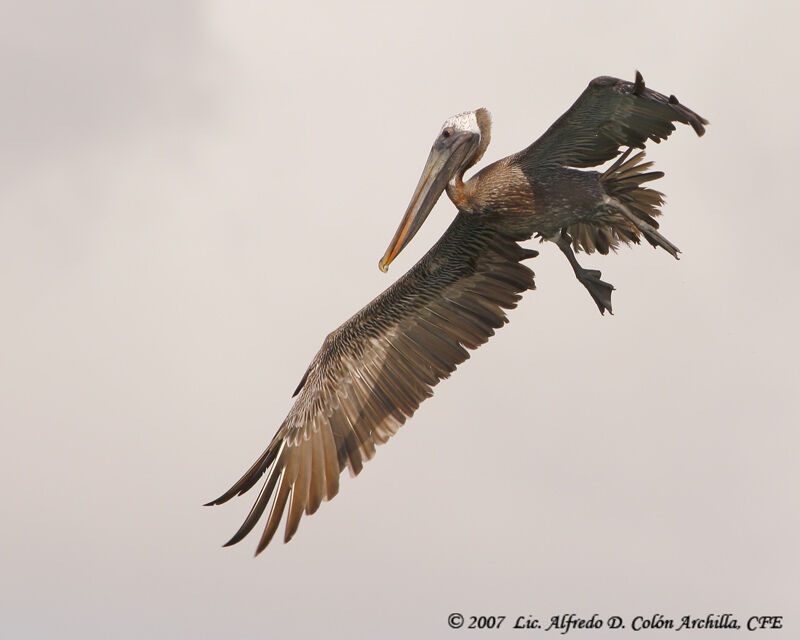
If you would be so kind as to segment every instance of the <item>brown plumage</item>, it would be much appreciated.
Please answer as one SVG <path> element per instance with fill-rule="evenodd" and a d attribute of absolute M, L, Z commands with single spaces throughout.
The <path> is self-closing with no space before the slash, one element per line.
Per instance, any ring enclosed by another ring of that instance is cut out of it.
<path fill-rule="evenodd" d="M 467 349 L 477 348 L 507 321 L 505 310 L 515 307 L 523 292 L 534 287 L 533 272 L 520 262 L 538 254 L 517 244 L 537 234 L 558 244 L 602 312 L 610 309 L 611 286 L 601 280 L 599 272 L 581 268 L 572 250 L 606 253 L 621 243 L 639 242 L 640 236 L 676 256 L 678 249 L 657 232 L 656 217 L 662 194 L 641 185 L 662 176 L 629 149 L 602 173 L 575 169 L 596 166 L 619 155 L 620 146 L 643 147 L 648 139 L 658 142 L 674 131 L 673 122 L 689 123 L 700 136 L 708 122 L 678 102 L 646 88 L 638 71 L 634 84 L 607 77 L 594 79 L 573 106 L 527 149 L 487 166 L 464 184 L 463 173 L 481 158 L 489 143 L 490 118 L 485 108 L 452 117 L 445 123 L 432 148 L 423 174 L 404 218 L 380 265 L 383 270 L 412 238 L 445 188 L 460 212 L 437 244 L 402 278 L 327 337 L 296 390 L 297 399 L 267 449 L 231 489 L 210 504 L 220 504 L 251 489 L 264 476 L 264 484 L 246 520 L 226 546 L 237 543 L 252 530 L 272 502 L 256 554 L 268 546 L 286 512 L 285 542 L 295 534 L 303 513 L 310 514 L 338 492 L 340 474 L 346 467 L 356 476 L 364 464 L 432 392 L 432 387 L 469 357 Z"/>
<path fill-rule="evenodd" d="M 376 445 L 387 441 L 432 391 L 432 387 L 470 356 L 466 350 L 477 348 L 507 321 L 504 310 L 515 307 L 521 292 L 534 288 L 533 272 L 519 262 L 538 253 L 520 247 L 516 241 L 530 237 L 501 230 L 497 219 L 460 214 L 437 244 L 407 274 L 326 338 L 295 393 L 297 400 L 269 446 L 252 467 L 228 492 L 210 504 L 219 504 L 250 489 L 271 466 L 266 483 L 240 530 L 227 544 L 237 543 L 253 528 L 265 510 L 273 492 L 278 489 L 256 552 L 260 552 L 273 537 L 288 502 L 285 542 L 293 536 L 303 512 L 313 514 L 323 499 L 330 499 L 338 492 L 340 472 L 347 466 L 353 475 L 360 473 L 363 461 L 372 458 Z"/>
<path fill-rule="evenodd" d="M 474 213 L 501 212 L 508 214 L 530 214 L 530 232 L 556 244 L 568 259 L 579 281 L 587 288 L 601 312 L 612 311 L 611 292 L 614 287 L 600 279 L 600 271 L 583 269 L 577 262 L 572 249 L 606 254 L 621 243 L 639 243 L 642 235 L 652 246 L 660 246 L 677 258 L 678 248 L 659 233 L 657 220 L 663 194 L 641 185 L 664 176 L 661 171 L 647 171 L 653 164 L 644 161 L 644 151 L 629 159 L 632 147 L 643 148 L 649 139 L 659 143 L 675 130 L 674 121 L 690 125 L 700 137 L 704 134 L 707 121 L 680 103 L 674 95 L 668 97 L 645 87 L 641 74 L 637 72 L 634 84 L 608 76 L 594 79 L 569 110 L 564 114 L 535 142 L 524 150 L 487 166 L 465 183 L 457 175 L 448 187 L 448 194 L 460 210 Z M 624 145 L 629 149 L 603 173 L 576 170 L 601 164 L 615 157 Z"/>

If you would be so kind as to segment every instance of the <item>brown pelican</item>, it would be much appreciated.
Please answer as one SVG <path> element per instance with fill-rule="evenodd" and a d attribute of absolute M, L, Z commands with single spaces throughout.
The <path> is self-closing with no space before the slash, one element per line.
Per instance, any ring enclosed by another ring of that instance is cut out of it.
<path fill-rule="evenodd" d="M 538 254 L 517 244 L 536 234 L 557 244 L 602 312 L 611 309 L 610 296 L 613 287 L 600 279 L 600 272 L 580 267 L 572 250 L 606 253 L 621 243 L 639 242 L 640 236 L 677 257 L 678 249 L 658 232 L 656 220 L 662 193 L 640 186 L 664 174 L 649 171 L 642 152 L 630 158 L 631 147 L 643 148 L 648 139 L 658 142 L 675 130 L 674 122 L 689 124 L 701 136 L 707 121 L 671 97 L 647 89 L 639 72 L 632 83 L 609 77 L 595 78 L 574 104 L 537 141 L 523 151 L 493 163 L 464 183 L 464 172 L 481 159 L 490 141 L 490 117 L 485 108 L 448 118 L 436 138 L 409 207 L 379 266 L 384 270 L 413 237 L 444 190 L 460 211 L 438 242 L 409 272 L 327 337 L 293 394 L 298 398 L 264 452 L 230 490 L 209 504 L 220 504 L 249 490 L 266 474 L 263 486 L 247 518 L 226 546 L 237 543 L 251 531 L 273 499 L 256 555 L 269 544 L 288 506 L 284 542 L 293 537 L 303 513 L 311 514 L 338 492 L 340 474 L 346 467 L 356 476 L 377 445 L 387 441 L 431 392 L 434 386 L 507 321 L 504 310 L 514 308 L 523 291 L 534 288 L 533 272 L 520 262 Z M 620 154 L 621 146 L 629 148 L 603 172 L 578 170 L 602 164 Z"/>

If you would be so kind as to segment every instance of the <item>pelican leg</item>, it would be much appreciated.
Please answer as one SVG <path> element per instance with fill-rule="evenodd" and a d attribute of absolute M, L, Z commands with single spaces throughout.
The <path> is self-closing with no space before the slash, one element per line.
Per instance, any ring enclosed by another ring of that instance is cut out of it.
<path fill-rule="evenodd" d="M 577 278 L 589 292 L 603 315 L 606 310 L 613 315 L 611 300 L 611 293 L 614 289 L 613 285 L 603 281 L 600 279 L 601 273 L 599 270 L 587 269 L 583 268 L 578 262 L 571 247 L 572 239 L 563 229 L 555 238 L 551 238 L 566 257 L 572 267 Z"/>

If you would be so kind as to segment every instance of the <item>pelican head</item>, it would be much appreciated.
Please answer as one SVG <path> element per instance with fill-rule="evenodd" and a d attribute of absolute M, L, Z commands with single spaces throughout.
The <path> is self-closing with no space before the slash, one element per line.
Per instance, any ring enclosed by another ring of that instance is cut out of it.
<path fill-rule="evenodd" d="M 483 155 L 490 139 L 491 117 L 485 107 L 473 111 L 465 112 L 449 118 L 443 125 L 433 144 L 418 184 L 403 218 L 386 252 L 379 263 L 379 268 L 384 272 L 388 270 L 388 266 L 413 237 L 421 226 L 445 189 L 449 185 L 453 190 L 463 185 L 462 179 L 466 170 L 477 162 Z"/>

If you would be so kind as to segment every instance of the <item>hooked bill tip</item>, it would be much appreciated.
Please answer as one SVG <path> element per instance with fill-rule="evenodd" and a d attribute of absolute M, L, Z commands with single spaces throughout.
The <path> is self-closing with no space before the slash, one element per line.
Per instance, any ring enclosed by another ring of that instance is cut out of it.
<path fill-rule="evenodd" d="M 380 270 L 384 273 L 388 272 L 388 263 L 386 263 L 385 258 L 386 257 L 379 259 L 379 263 L 378 265 Z"/>

